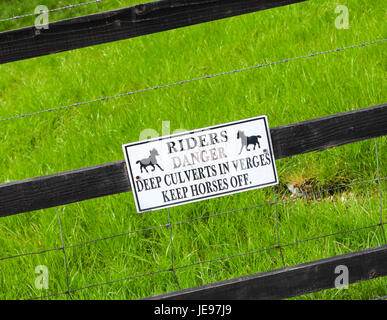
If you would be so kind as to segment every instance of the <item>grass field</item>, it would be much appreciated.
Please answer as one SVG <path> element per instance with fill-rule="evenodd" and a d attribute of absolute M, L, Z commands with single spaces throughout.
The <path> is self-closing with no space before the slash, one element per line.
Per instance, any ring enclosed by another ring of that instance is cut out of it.
<path fill-rule="evenodd" d="M 171 132 L 178 128 L 193 129 L 266 114 L 272 127 L 379 104 L 386 102 L 386 46 L 384 42 L 377 44 L 177 86 L 0 123 L 0 183 L 29 178 L 123 159 L 121 144 L 138 140 L 141 132 L 149 127 L 161 133 L 163 121 L 169 121 Z M 0 118 L 4 118 L 182 80 L 355 44 L 386 38 L 386 6 L 383 1 L 314 0 L 304 3 L 166 32 L 0 66 Z M 75 245 L 92 240 L 168 223 L 168 211 L 164 210 L 137 215 L 131 192 L 59 207 L 65 246 L 75 246 L 66 250 L 70 290 L 171 268 L 170 228 L 164 227 L 120 236 L 79 246 Z M 173 250 L 175 267 L 275 246 L 277 242 L 275 208 L 269 205 L 180 224 L 173 227 Z M 371 182 L 340 190 L 321 199 L 292 200 L 277 205 L 281 245 L 329 234 L 380 223 L 380 196 L 377 183 Z M 288 184 L 307 189 L 322 190 L 377 177 L 374 139 L 340 147 L 276 161 L 281 184 L 276 188 L 278 198 L 289 199 Z M 63 250 L 55 250 L 41 254 L 0 260 L 0 299 L 25 299 L 67 291 Z M 0 258 L 62 247 L 57 210 L 53 208 L 0 219 Z M 276 249 L 178 269 L 176 273 L 181 289 L 283 267 L 280 251 Z M 283 249 L 284 261 L 287 266 L 377 246 L 384 242 L 381 228 L 370 228 L 300 243 Z M 163 272 L 76 291 L 71 294 L 71 299 L 135 299 L 179 289 L 172 272 Z M 273 189 L 267 188 L 170 209 L 172 223 L 273 201 Z M 347 290 L 333 289 L 300 297 L 296 299 L 370 299 L 387 295 L 387 280 L 382 278 L 353 285 Z M 0 19 L 33 11 L 36 5 L 44 3 L 50 8 L 82 2 L 78 0 L 2 0 L 0 4 Z M 101 3 L 50 14 L 51 21 L 130 5 L 141 1 L 106 0 Z M 50 280 L 48 290 L 35 289 L 35 268 L 38 264 L 48 266 Z M 349 30 L 340 30 L 335 28 L 335 9 L 339 4 L 349 7 Z M 387 177 L 387 137 L 377 138 L 381 177 Z M 0 24 L 0 32 L 33 24 L 34 17 Z M 387 180 L 382 180 L 383 221 L 387 223 Z M 69 295 L 59 295 L 48 299 L 68 299 Z"/>

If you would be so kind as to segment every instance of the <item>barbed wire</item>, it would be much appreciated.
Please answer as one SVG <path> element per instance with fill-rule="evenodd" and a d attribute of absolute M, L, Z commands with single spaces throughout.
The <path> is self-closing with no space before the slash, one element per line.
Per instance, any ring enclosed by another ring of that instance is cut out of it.
<path fill-rule="evenodd" d="M 72 9 L 77 7 L 84 6 L 97 3 L 104 1 L 105 0 L 95 0 L 91 1 L 77 4 L 72 4 L 62 7 L 47 10 L 43 10 L 39 12 L 30 13 L 17 16 L 13 16 L 8 18 L 2 19 L 0 19 L 0 22 L 4 22 L 14 20 L 20 19 L 28 17 L 35 16 L 47 13 L 55 12 L 63 10 Z"/>
<path fill-rule="evenodd" d="M 84 105 L 100 102 L 121 97 L 128 96 L 155 90 L 163 89 L 184 84 L 213 78 L 247 71 L 297 60 L 309 58 L 317 56 L 351 49 L 355 48 L 364 47 L 386 41 L 387 39 L 381 39 L 373 41 L 357 44 L 345 47 L 342 47 L 310 54 L 280 60 L 276 61 L 233 70 L 209 75 L 194 78 L 157 86 L 147 88 L 104 97 L 82 102 L 79 102 L 63 106 L 51 108 L 30 113 L 27 113 L 16 116 L 0 119 L 1 122 L 34 116 L 45 113 L 83 106 Z"/>

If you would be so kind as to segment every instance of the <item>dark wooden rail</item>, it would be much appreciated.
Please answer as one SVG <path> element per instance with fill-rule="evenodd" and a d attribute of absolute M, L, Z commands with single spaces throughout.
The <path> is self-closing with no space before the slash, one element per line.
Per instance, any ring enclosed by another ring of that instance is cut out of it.
<path fill-rule="evenodd" d="M 0 185 L 0 217 L 57 206 L 104 196 L 130 191 L 131 187 L 127 174 L 125 161 L 116 162 L 45 176 Z M 276 159 L 288 157 L 317 150 L 321 151 L 328 148 L 380 136 L 387 135 L 387 104 L 366 108 L 273 128 L 270 131 Z"/>
<path fill-rule="evenodd" d="M 365 250 L 315 261 L 271 271 L 228 280 L 198 287 L 160 295 L 148 298 L 150 300 L 252 300 L 283 299 L 319 291 L 335 287 L 335 280 L 339 275 L 335 273 L 335 268 L 340 265 L 344 265 L 348 268 L 349 284 L 381 277 L 387 276 L 387 246 L 382 246 Z"/>
<path fill-rule="evenodd" d="M 51 23 L 48 29 L 37 30 L 34 26 L 0 33 L 0 64 L 76 49 L 99 44 L 145 35 L 192 25 L 254 12 L 276 7 L 302 2 L 308 0 L 162 0 L 109 11 Z"/>

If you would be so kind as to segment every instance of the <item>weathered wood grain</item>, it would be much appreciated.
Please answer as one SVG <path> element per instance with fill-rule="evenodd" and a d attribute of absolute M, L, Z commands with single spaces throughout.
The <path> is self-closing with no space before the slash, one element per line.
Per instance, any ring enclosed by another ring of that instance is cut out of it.
<path fill-rule="evenodd" d="M 67 204 L 104 196 L 130 191 L 131 187 L 127 174 L 126 165 L 124 160 L 46 176 L 44 176 L 0 185 L 0 217 Z M 332 115 L 325 117 L 273 128 L 270 131 L 276 160 L 283 158 L 318 150 L 322 150 L 336 146 L 380 136 L 387 135 L 387 104 L 383 104 L 358 110 Z"/>
<path fill-rule="evenodd" d="M 387 276 L 387 246 L 382 246 L 365 250 L 337 256 L 302 264 L 271 271 L 247 276 L 174 292 L 151 297 L 143 300 L 266 300 L 283 299 L 319 291 L 335 287 L 335 279 L 340 275 L 335 273 L 335 268 L 340 265 L 347 266 L 349 273 L 349 284 L 381 277 Z"/>
<path fill-rule="evenodd" d="M 110 11 L 60 21 L 49 24 L 49 29 L 37 30 L 34 26 L 0 33 L 0 64 L 86 47 L 109 42 L 121 40 L 202 23 L 286 5 L 302 2 L 308 0 L 161 0 Z"/>

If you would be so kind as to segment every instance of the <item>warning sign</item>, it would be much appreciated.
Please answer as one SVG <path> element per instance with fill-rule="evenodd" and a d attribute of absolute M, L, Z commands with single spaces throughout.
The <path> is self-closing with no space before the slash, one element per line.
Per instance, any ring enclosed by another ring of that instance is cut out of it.
<path fill-rule="evenodd" d="M 189 203 L 278 184 L 278 180 L 268 124 L 266 115 L 252 118 L 157 138 L 122 145 L 126 162 L 137 210 L 140 213 Z"/>

